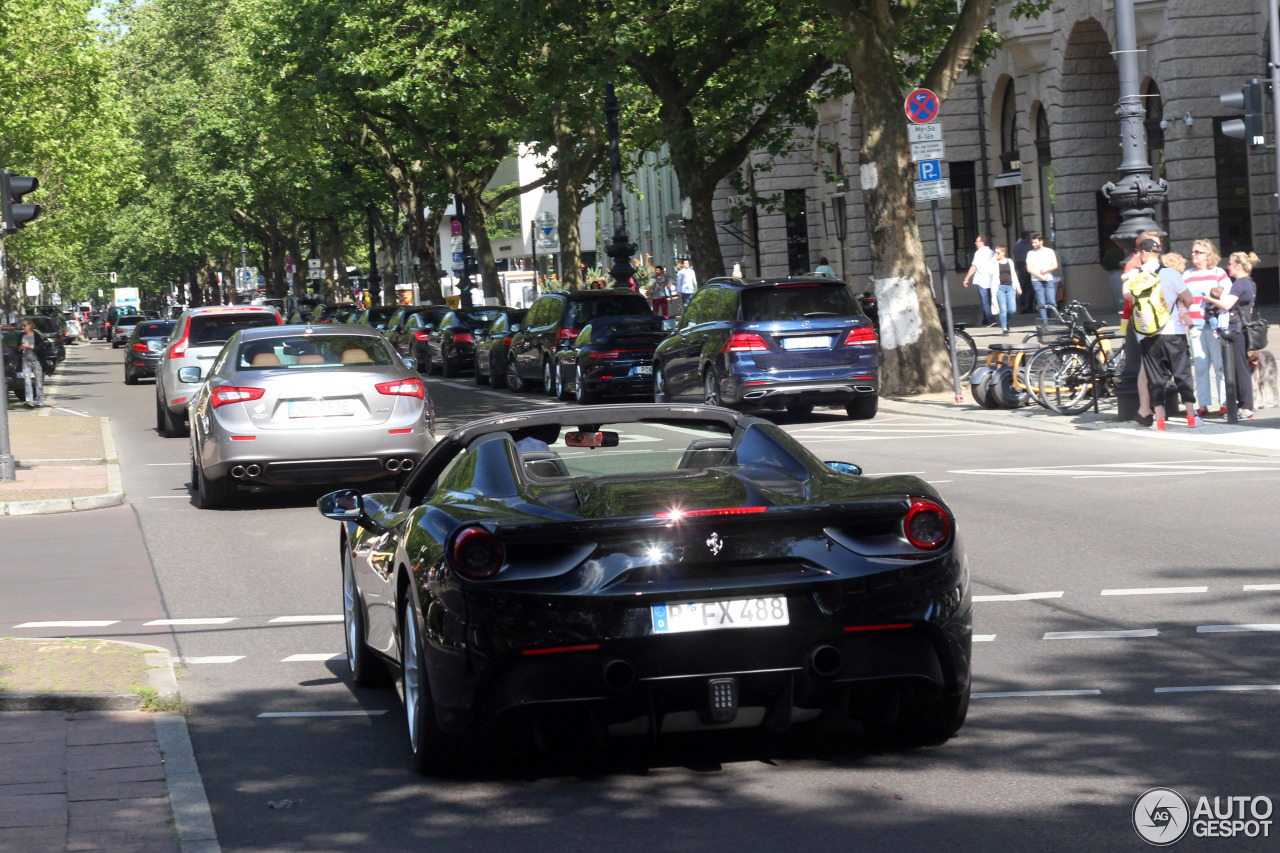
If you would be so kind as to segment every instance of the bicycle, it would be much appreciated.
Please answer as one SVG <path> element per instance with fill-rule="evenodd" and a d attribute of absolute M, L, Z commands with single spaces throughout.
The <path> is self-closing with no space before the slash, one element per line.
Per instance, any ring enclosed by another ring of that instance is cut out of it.
<path fill-rule="evenodd" d="M 1046 344 L 1027 361 L 1022 378 L 1037 403 L 1052 410 L 1067 409 L 1074 413 L 1088 407 L 1092 402 L 1079 406 L 1084 394 L 1091 394 L 1093 383 L 1099 381 L 1098 396 L 1110 395 L 1116 378 L 1123 372 L 1124 362 L 1123 343 L 1119 336 L 1102 330 L 1102 324 L 1096 321 L 1088 311 L 1089 304 L 1072 300 L 1066 305 L 1062 314 L 1053 305 L 1047 308 L 1066 329 L 1051 329 L 1047 324 L 1025 338 L 1024 342 L 1037 338 Z M 1070 380 L 1064 397 L 1064 389 L 1051 381 L 1047 386 L 1053 389 L 1052 402 L 1041 393 L 1041 376 L 1050 376 L 1056 371 Z M 1083 380 L 1083 364 L 1097 362 L 1098 368 L 1087 384 Z"/>
<path fill-rule="evenodd" d="M 977 350 L 975 342 L 965 330 L 965 324 L 954 323 L 956 345 L 954 349 L 959 378 L 963 380 L 969 377 L 977 364 Z M 944 343 L 948 349 L 953 349 L 944 324 L 943 331 Z"/>

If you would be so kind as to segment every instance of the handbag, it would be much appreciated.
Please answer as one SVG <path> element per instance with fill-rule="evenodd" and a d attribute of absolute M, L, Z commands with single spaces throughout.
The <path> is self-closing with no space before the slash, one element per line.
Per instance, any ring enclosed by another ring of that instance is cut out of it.
<path fill-rule="evenodd" d="M 1234 311 L 1236 321 L 1241 329 L 1247 351 L 1260 351 L 1267 348 L 1269 324 L 1266 319 L 1256 312 L 1251 313 L 1251 320 L 1243 321 L 1241 313 L 1237 307 Z"/>

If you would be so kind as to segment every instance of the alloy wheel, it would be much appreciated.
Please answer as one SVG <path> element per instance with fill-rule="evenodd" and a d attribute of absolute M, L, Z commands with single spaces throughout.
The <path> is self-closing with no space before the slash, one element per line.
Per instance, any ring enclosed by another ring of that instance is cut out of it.
<path fill-rule="evenodd" d="M 407 716 L 411 745 L 415 753 L 419 750 L 421 733 L 419 728 L 418 705 L 421 699 L 421 676 L 418 633 L 411 601 L 405 601 L 403 613 L 403 633 L 402 666 L 403 698 Z"/>
<path fill-rule="evenodd" d="M 708 370 L 704 378 L 704 404 L 711 406 L 717 406 L 721 405 L 720 400 L 719 385 L 714 370 Z"/>

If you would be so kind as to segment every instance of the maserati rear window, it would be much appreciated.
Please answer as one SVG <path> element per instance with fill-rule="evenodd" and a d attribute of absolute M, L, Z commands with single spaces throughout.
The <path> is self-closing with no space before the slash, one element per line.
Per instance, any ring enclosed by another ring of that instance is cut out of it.
<path fill-rule="evenodd" d="M 246 371 L 287 368 L 294 369 L 334 368 L 347 369 L 366 369 L 373 366 L 393 364 L 393 357 L 385 341 L 381 337 L 348 335 L 295 335 L 242 342 L 236 355 L 236 370 Z"/>

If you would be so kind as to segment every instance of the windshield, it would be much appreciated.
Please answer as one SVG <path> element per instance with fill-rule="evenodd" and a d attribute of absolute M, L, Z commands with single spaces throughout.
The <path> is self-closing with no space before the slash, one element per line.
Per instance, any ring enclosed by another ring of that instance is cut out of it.
<path fill-rule="evenodd" d="M 838 317 L 852 317 L 861 315 L 856 299 L 847 285 L 842 283 L 824 284 L 796 283 L 768 287 L 744 288 L 741 295 L 742 319 L 746 322 L 765 322 L 801 320 L 815 316 Z"/>
<path fill-rule="evenodd" d="M 242 329 L 278 325 L 277 315 L 270 312 L 257 312 L 245 314 L 221 314 L 191 317 L 188 343 L 192 346 L 204 346 L 216 344 L 224 344 L 237 331 Z"/>
<path fill-rule="evenodd" d="M 140 338 L 153 337 L 168 337 L 172 332 L 175 326 L 175 321 L 161 321 L 157 322 L 148 322 L 142 325 L 138 332 Z"/>
<path fill-rule="evenodd" d="M 650 314 L 651 310 L 646 299 L 635 292 L 626 291 L 617 295 L 599 295 L 590 299 L 576 300 L 572 308 L 572 326 L 579 329 L 596 317 L 633 315 L 638 314 Z"/>
<path fill-rule="evenodd" d="M 614 477 L 665 474 L 690 468 L 691 453 L 709 449 L 713 454 L 700 454 L 700 467 L 707 467 L 709 463 L 733 464 L 732 453 L 728 450 L 733 432 L 721 424 L 681 421 L 677 423 L 645 422 L 592 426 L 590 432 L 570 428 L 542 427 L 531 430 L 529 435 L 513 434 L 526 472 L 531 478 L 542 479 L 560 477 Z M 581 446 L 597 443 L 607 446 Z"/>
<path fill-rule="evenodd" d="M 117 319 L 117 326 L 133 326 L 146 321 L 147 318 L 143 316 L 124 316 Z"/>
<path fill-rule="evenodd" d="M 331 368 L 363 369 L 377 365 L 389 365 L 393 363 L 392 353 L 382 338 L 365 335 L 310 335 L 300 334 L 242 342 L 236 356 L 236 369 L 242 371 L 286 368 L 290 369 Z"/>
<path fill-rule="evenodd" d="M 472 330 L 487 329 L 498 317 L 502 312 L 495 310 L 475 310 L 471 311 L 460 311 L 455 314 L 459 325 Z"/>

